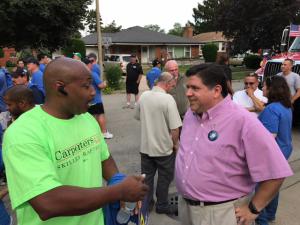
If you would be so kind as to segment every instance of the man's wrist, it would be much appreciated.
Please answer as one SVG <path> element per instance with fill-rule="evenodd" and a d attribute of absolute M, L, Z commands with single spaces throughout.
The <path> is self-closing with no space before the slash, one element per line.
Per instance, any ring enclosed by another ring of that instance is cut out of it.
<path fill-rule="evenodd" d="M 260 211 L 258 210 L 257 209 L 255 205 L 254 205 L 252 201 L 250 201 L 248 207 L 251 213 L 256 215 L 260 214 Z"/>

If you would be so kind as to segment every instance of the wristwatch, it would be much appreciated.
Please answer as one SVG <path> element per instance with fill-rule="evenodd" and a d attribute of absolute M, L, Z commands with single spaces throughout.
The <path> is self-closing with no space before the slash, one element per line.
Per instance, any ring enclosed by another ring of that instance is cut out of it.
<path fill-rule="evenodd" d="M 254 202 L 250 201 L 248 207 L 250 211 L 252 214 L 256 214 L 256 215 L 260 214 L 260 210 L 259 212 L 256 207 L 253 203 Z"/>

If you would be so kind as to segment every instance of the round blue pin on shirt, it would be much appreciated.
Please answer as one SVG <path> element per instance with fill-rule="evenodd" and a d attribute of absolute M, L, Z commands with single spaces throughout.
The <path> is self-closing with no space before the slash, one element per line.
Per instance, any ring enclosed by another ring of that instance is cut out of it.
<path fill-rule="evenodd" d="M 208 134 L 208 138 L 210 141 L 214 141 L 217 140 L 218 136 L 218 134 L 215 130 L 211 130 Z"/>

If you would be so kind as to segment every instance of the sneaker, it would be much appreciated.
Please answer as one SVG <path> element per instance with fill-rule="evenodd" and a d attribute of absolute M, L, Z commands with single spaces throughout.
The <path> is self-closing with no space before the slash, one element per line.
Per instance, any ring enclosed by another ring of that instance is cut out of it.
<path fill-rule="evenodd" d="M 113 134 L 112 134 L 107 131 L 104 133 L 103 134 L 103 135 L 105 139 L 109 139 L 113 138 Z"/>
<path fill-rule="evenodd" d="M 161 208 L 157 208 L 156 206 L 156 213 L 161 214 L 165 214 L 174 215 L 178 214 L 178 206 L 176 205 L 168 205 L 167 207 Z"/>
<path fill-rule="evenodd" d="M 127 102 L 125 106 L 121 107 L 124 109 L 130 108 L 130 102 Z"/>

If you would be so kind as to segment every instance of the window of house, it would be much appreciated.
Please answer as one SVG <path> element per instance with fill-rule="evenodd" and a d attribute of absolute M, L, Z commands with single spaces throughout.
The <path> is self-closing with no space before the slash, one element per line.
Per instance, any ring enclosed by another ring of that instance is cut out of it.
<path fill-rule="evenodd" d="M 191 56 L 191 46 L 185 46 L 184 49 L 184 57 L 186 58 L 190 58 Z"/>
<path fill-rule="evenodd" d="M 174 58 L 174 47 L 173 46 L 169 46 L 167 47 L 168 59 L 173 58 Z"/>

